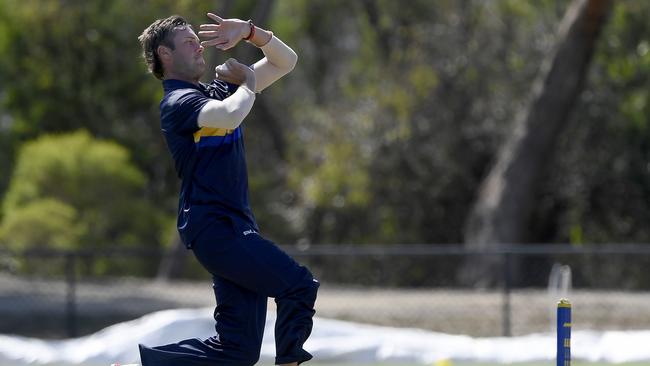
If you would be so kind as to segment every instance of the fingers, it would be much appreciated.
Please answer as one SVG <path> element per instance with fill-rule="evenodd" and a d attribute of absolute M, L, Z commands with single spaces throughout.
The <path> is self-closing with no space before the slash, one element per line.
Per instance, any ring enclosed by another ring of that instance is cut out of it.
<path fill-rule="evenodd" d="M 239 62 L 235 59 L 234 58 L 230 58 L 223 64 L 226 65 L 228 68 L 233 69 L 237 69 L 242 70 L 243 67 L 248 67 L 243 64 Z"/>
<path fill-rule="evenodd" d="M 222 64 L 215 67 L 215 72 L 218 73 L 223 74 L 228 72 L 228 67 L 224 64 Z"/>
<path fill-rule="evenodd" d="M 226 75 L 230 76 L 234 73 L 235 67 L 234 69 L 233 64 L 226 61 L 226 62 L 220 65 L 215 68 L 215 72 L 221 75 Z"/>
<path fill-rule="evenodd" d="M 219 30 L 221 26 L 217 24 L 202 24 L 198 27 L 202 30 L 209 31 L 214 31 Z"/>
<path fill-rule="evenodd" d="M 222 80 L 233 84 L 240 85 L 243 83 L 246 78 L 245 74 L 242 68 L 246 66 L 242 64 L 233 58 L 230 58 L 220 65 L 215 68 L 216 79 Z"/>
<path fill-rule="evenodd" d="M 229 58 L 222 64 L 218 65 L 215 69 L 215 71 L 220 72 L 225 72 L 226 70 L 231 71 L 241 67 L 247 67 L 233 58 Z"/>
<path fill-rule="evenodd" d="M 209 24 L 203 24 L 199 26 L 201 30 L 196 34 L 201 38 L 214 38 L 223 37 L 222 32 L 220 32 L 220 27 L 219 25 Z"/>
<path fill-rule="evenodd" d="M 204 41 L 201 42 L 201 45 L 205 48 L 212 46 L 214 46 L 218 48 L 220 48 L 229 43 L 227 40 L 218 37 L 210 40 Z"/>
<path fill-rule="evenodd" d="M 226 77 L 241 79 L 244 77 L 246 70 L 247 66 L 240 63 L 236 60 L 231 58 L 215 68 L 215 71 L 218 75 Z"/>
<path fill-rule="evenodd" d="M 220 24 L 223 20 L 222 18 L 217 15 L 213 13 L 207 13 L 207 16 L 218 24 Z"/>
<path fill-rule="evenodd" d="M 201 44 L 205 47 L 212 45 L 216 48 L 224 51 L 229 49 L 233 47 L 234 46 L 234 42 L 226 40 L 216 39 L 214 40 L 201 42 L 203 43 Z"/>
<path fill-rule="evenodd" d="M 243 65 L 237 59 L 233 58 L 228 58 L 225 63 L 229 64 L 230 65 Z"/>
<path fill-rule="evenodd" d="M 220 36 L 219 32 L 215 31 L 199 31 L 197 35 L 202 38 L 215 38 Z"/>
<path fill-rule="evenodd" d="M 201 31 L 197 34 L 204 39 L 208 38 L 200 44 L 204 47 L 208 47 L 213 46 L 218 49 L 223 50 L 227 50 L 234 47 L 241 40 L 240 29 L 238 26 L 239 21 L 230 19 L 224 19 L 213 13 L 207 13 L 208 17 L 217 24 L 203 24 L 199 26 Z"/>

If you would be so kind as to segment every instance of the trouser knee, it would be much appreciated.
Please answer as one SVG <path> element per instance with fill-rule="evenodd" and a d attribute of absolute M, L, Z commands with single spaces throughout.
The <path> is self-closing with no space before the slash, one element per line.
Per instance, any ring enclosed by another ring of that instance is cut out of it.
<path fill-rule="evenodd" d="M 307 287 L 308 297 L 312 299 L 313 299 L 314 302 L 317 296 L 318 290 L 320 286 L 320 283 L 312 276 L 311 280 L 309 281 L 308 282 Z"/>
<path fill-rule="evenodd" d="M 302 276 L 300 281 L 293 286 L 286 294 L 290 297 L 295 297 L 300 298 L 307 302 L 312 304 L 312 307 L 315 301 L 320 284 L 307 269 L 303 267 L 304 272 Z"/>

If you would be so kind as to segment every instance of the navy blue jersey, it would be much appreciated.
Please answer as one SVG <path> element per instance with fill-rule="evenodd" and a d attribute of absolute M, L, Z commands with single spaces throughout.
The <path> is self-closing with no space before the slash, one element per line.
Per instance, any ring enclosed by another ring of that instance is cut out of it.
<path fill-rule="evenodd" d="M 177 80 L 163 80 L 164 96 L 160 105 L 162 131 L 175 163 L 176 170 L 182 181 L 177 222 L 180 235 L 186 246 L 191 247 L 192 242 L 201 231 L 211 225 L 215 225 L 223 230 L 224 234 L 232 234 L 233 229 L 239 233 L 252 230 L 259 231 L 250 207 L 248 195 L 248 182 L 242 126 L 232 129 L 199 127 L 197 121 L 201 108 L 212 99 L 223 100 L 236 91 L 238 86 L 217 80 L 209 84 L 200 83 L 198 86 L 188 82 Z"/>

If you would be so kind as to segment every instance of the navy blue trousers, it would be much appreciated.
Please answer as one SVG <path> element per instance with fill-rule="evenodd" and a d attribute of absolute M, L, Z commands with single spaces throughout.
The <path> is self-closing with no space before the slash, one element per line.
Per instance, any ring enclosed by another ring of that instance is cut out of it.
<path fill-rule="evenodd" d="M 213 286 L 217 303 L 214 314 L 216 335 L 205 340 L 193 339 L 151 348 L 140 344 L 140 353 L 143 366 L 218 366 L 222 365 L 243 366 L 253 366 L 259 359 L 266 315 L 268 297 L 274 298 L 277 305 L 277 315 L 275 327 L 276 364 L 296 362 L 301 363 L 311 359 L 312 355 L 303 349 L 303 345 L 311 333 L 315 301 L 319 284 L 305 267 L 300 265 L 270 241 L 255 233 L 235 233 L 231 230 L 226 232 L 219 224 L 205 230 L 193 243 L 192 249 L 197 259 L 213 275 Z"/>

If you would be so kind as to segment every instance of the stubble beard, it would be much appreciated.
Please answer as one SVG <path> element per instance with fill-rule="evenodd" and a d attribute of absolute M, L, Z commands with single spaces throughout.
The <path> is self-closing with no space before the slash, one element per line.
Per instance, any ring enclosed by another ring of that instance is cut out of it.
<path fill-rule="evenodd" d="M 199 81 L 205 71 L 206 67 L 206 65 L 205 61 L 202 62 L 197 59 L 194 63 L 186 65 L 188 78 L 189 77 L 195 81 Z"/>
<path fill-rule="evenodd" d="M 198 82 L 204 73 L 207 66 L 205 61 L 202 56 L 200 58 L 194 59 L 190 61 L 185 61 L 181 63 L 177 69 L 179 74 L 183 75 L 183 77 L 194 82 Z"/>

